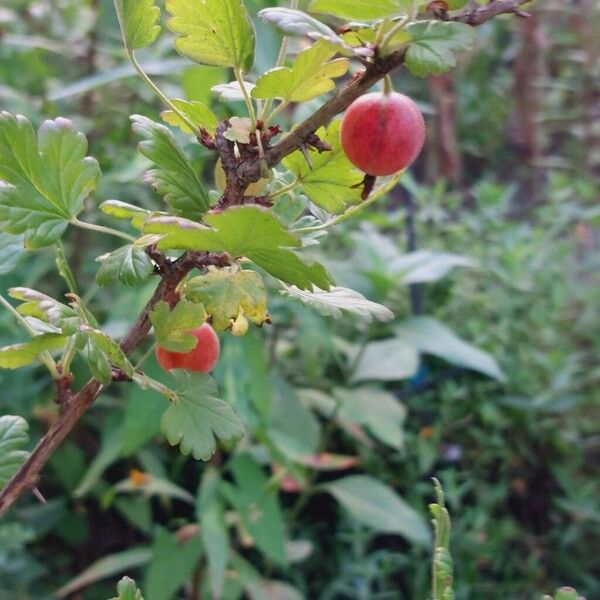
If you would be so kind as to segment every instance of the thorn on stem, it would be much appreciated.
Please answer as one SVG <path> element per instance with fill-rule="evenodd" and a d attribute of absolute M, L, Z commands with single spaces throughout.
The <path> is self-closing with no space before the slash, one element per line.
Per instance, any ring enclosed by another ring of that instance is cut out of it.
<path fill-rule="evenodd" d="M 366 174 L 363 180 L 358 187 L 362 184 L 363 188 L 361 195 L 361 198 L 363 201 L 367 199 L 373 190 L 376 181 L 376 177 L 372 175 Z"/>
<path fill-rule="evenodd" d="M 37 487 L 34 486 L 31 491 L 35 498 L 42 504 L 47 504 L 47 502 L 45 498 Z"/>
<path fill-rule="evenodd" d="M 302 144 L 301 144 L 299 149 L 302 154 L 303 155 L 308 166 L 311 171 L 314 167 L 306 144 L 304 143 Z"/>

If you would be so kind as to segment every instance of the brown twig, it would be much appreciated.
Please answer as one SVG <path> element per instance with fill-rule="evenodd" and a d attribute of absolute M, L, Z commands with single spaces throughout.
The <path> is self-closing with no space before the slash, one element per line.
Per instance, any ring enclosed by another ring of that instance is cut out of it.
<path fill-rule="evenodd" d="M 266 152 L 266 156 L 269 167 L 275 166 L 286 156 L 298 149 L 307 142 L 307 138 L 319 128 L 328 124 L 334 116 L 342 112 L 355 100 L 366 92 L 375 84 L 381 80 L 390 72 L 402 64 L 405 58 L 405 49 L 401 49 L 369 64 L 361 77 L 353 79 L 348 86 L 326 103 L 316 112 L 296 127 L 281 141 Z M 454 16 L 452 20 L 465 23 L 473 26 L 478 26 L 502 14 L 517 14 L 522 17 L 526 15 L 519 8 L 531 0 L 493 0 L 487 4 Z M 260 177 L 258 166 L 255 162 L 241 165 L 238 171 L 239 175 L 248 181 L 257 181 Z"/>
<path fill-rule="evenodd" d="M 449 20 L 453 21 L 465 23 L 472 26 L 478 26 L 491 19 L 503 14 L 514 14 L 521 17 L 529 17 L 530 15 L 519 8 L 532 0 L 494 0 L 473 10 L 472 10 L 453 17 Z"/>
<path fill-rule="evenodd" d="M 24 492 L 33 488 L 37 483 L 39 473 L 47 461 L 102 391 L 103 387 L 98 381 L 92 379 L 78 392 L 70 397 L 68 404 L 38 443 L 27 460 L 7 484 L 0 494 L 0 516 L 5 513 L 15 500 Z M 177 286 L 193 268 L 216 264 L 222 266 L 228 258 L 224 254 L 189 253 L 174 262 L 169 274 L 163 278 L 149 301 L 122 341 L 120 345 L 125 354 L 131 354 L 144 340 L 151 328 L 149 314 L 157 303 L 163 300 L 174 306 L 179 300 Z"/>
<path fill-rule="evenodd" d="M 350 104 L 393 70 L 404 62 L 405 48 L 368 64 L 362 76 L 355 79 L 344 89 L 298 126 L 276 145 L 265 150 L 266 159 L 269 167 L 275 166 L 287 155 L 315 140 L 313 136 L 318 128 L 329 123 L 333 117 L 346 109 Z M 36 485 L 40 471 L 53 453 L 96 399 L 104 387 L 93 378 L 77 393 L 70 397 L 67 407 L 38 443 L 27 460 L 7 484 L 0 494 L 0 515 L 6 512 L 19 496 Z M 149 314 L 157 303 L 163 299 L 173 306 L 180 300 L 176 288 L 191 269 L 212 264 L 222 266 L 229 263 L 229 256 L 222 254 L 188 253 L 170 265 L 166 273 L 161 273 L 162 280 L 151 298 L 121 343 L 121 347 L 125 354 L 130 354 L 140 345 L 150 330 Z M 227 186 L 230 190 L 230 197 L 224 198 L 224 205 L 233 204 L 243 198 L 243 192 L 248 183 L 259 180 L 261 176 L 258 156 L 248 156 L 229 166 L 225 163 L 233 156 L 233 145 L 222 136 L 225 131 L 218 131 L 214 141 L 215 147 L 222 159 L 227 176 Z M 487 4 L 454 17 L 453 20 L 477 26 L 501 14 L 526 15 L 519 9 L 527 0 L 493 0 Z M 213 140 L 201 135 L 204 145 L 212 146 Z"/>

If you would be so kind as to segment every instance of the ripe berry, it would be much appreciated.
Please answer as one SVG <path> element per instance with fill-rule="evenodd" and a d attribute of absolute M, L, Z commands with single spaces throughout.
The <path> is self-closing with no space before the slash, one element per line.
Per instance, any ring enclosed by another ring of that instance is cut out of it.
<path fill-rule="evenodd" d="M 196 337 L 197 343 L 194 349 L 186 353 L 173 352 L 159 346 L 156 347 L 156 355 L 158 362 L 162 368 L 168 371 L 174 369 L 183 369 L 189 371 L 206 373 L 211 371 L 214 367 L 218 359 L 220 351 L 220 346 L 219 339 L 212 327 L 207 323 L 204 324 L 190 333 Z"/>
<path fill-rule="evenodd" d="M 422 149 L 425 138 L 425 123 L 421 112 L 413 100 L 403 94 L 392 92 L 388 94 L 370 93 L 359 98 L 348 107 L 343 119 L 341 129 L 341 141 L 343 150 L 350 161 L 363 172 L 375 176 L 384 176 L 396 173 L 404 169 L 414 161 Z"/>

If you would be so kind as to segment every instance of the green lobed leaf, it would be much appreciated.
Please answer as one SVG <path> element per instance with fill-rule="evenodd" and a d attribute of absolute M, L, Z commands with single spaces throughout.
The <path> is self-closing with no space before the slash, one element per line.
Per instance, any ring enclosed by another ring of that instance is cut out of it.
<path fill-rule="evenodd" d="M 224 268 L 220 269 L 210 268 L 207 273 L 190 279 L 181 290 L 183 297 L 202 304 L 210 317 L 213 328 L 220 331 L 230 328 L 233 321 L 241 314 L 257 325 L 261 325 L 267 319 L 267 298 L 263 280 L 259 274 L 250 270 L 240 270 L 236 268 Z"/>
<path fill-rule="evenodd" d="M 304 304 L 323 315 L 341 319 L 342 311 L 346 311 L 362 321 L 369 323 L 375 319 L 379 321 L 388 321 L 394 318 L 394 314 L 386 307 L 367 299 L 360 293 L 347 288 L 334 287 L 327 291 L 316 289 L 312 291 L 300 290 L 294 286 L 287 286 L 280 293 L 299 300 Z"/>
<path fill-rule="evenodd" d="M 469 50 L 473 43 L 475 36 L 473 28 L 466 24 L 455 22 L 445 22 L 437 21 L 418 21 L 407 26 L 406 30 L 412 38 L 406 53 L 405 64 L 414 76 L 424 77 L 431 74 L 441 74 L 456 66 L 456 53 Z"/>
<path fill-rule="evenodd" d="M 137 229 L 142 229 L 144 221 L 152 215 L 152 211 L 147 210 L 140 207 L 117 200 L 107 200 L 100 204 L 100 210 L 104 213 L 118 219 L 130 220 L 131 224 Z"/>
<path fill-rule="evenodd" d="M 252 93 L 253 97 L 262 99 L 269 98 L 279 98 L 287 102 L 304 102 L 335 89 L 335 84 L 333 79 L 344 75 L 348 71 L 349 64 L 346 59 L 331 60 L 336 52 L 329 46 L 319 41 L 312 46 L 298 54 L 291 67 L 279 67 L 269 70 L 258 79 Z"/>
<path fill-rule="evenodd" d="M 117 583 L 117 592 L 118 596 L 110 600 L 144 600 L 141 590 L 137 587 L 135 581 L 128 577 L 124 577 Z"/>
<path fill-rule="evenodd" d="M 214 134 L 218 121 L 214 113 L 204 104 L 198 101 L 188 101 L 180 99 L 171 99 L 171 103 L 193 123 L 196 125 L 196 131 L 192 131 L 179 115 L 172 110 L 168 110 L 161 112 L 160 117 L 167 123 L 180 129 L 185 133 L 191 133 L 196 134 L 200 128 L 204 128 L 210 133 Z"/>
<path fill-rule="evenodd" d="M 328 40 L 337 43 L 341 43 L 339 36 L 328 26 L 309 15 L 299 10 L 281 7 L 264 8 L 258 12 L 258 17 L 278 27 L 283 33 L 296 36 L 306 36 L 313 40 L 322 39 Z"/>
<path fill-rule="evenodd" d="M 131 119 L 133 123 L 133 130 L 144 139 L 138 146 L 140 153 L 153 162 L 155 167 L 147 172 L 144 177 L 145 181 L 151 184 L 157 192 L 164 197 L 165 202 L 181 215 L 198 221 L 208 209 L 210 205 L 209 197 L 190 162 L 181 149 L 170 130 L 166 127 L 140 115 L 133 115 Z"/>
<path fill-rule="evenodd" d="M 453 364 L 471 369 L 482 373 L 501 381 L 505 381 L 505 376 L 493 357 L 486 352 L 464 341 L 447 327 L 432 317 L 421 316 L 409 319 L 402 322 L 396 329 L 398 340 L 413 347 L 421 352 L 437 356 Z"/>
<path fill-rule="evenodd" d="M 309 6 L 309 12 L 325 13 L 346 19 L 369 21 L 408 12 L 411 6 L 411 0 L 313 0 Z"/>
<path fill-rule="evenodd" d="M 361 191 L 359 187 L 365 175 L 355 169 L 342 150 L 340 136 L 341 119 L 337 119 L 331 122 L 327 129 L 321 128 L 316 132 L 319 138 L 331 146 L 331 151 L 311 154 L 312 169 L 302 152 L 296 151 L 284 159 L 283 164 L 298 177 L 304 191 L 313 203 L 331 214 L 341 214 L 350 206 L 355 205 L 361 202 Z"/>
<path fill-rule="evenodd" d="M 158 21 L 160 17 L 160 8 L 154 5 L 154 0 L 117 0 L 117 8 L 122 25 L 126 45 L 129 49 L 133 50 L 145 47 L 151 44 L 157 37 L 161 30 Z"/>
<path fill-rule="evenodd" d="M 417 544 L 426 545 L 430 543 L 430 533 L 425 520 L 400 497 L 393 489 L 370 476 L 358 475 L 353 475 L 328 483 L 324 487 L 356 520 L 380 533 L 398 534 Z"/>
<path fill-rule="evenodd" d="M 211 91 L 219 96 L 220 99 L 228 101 L 244 101 L 244 96 L 239 81 L 234 81 L 226 84 L 219 84 L 211 87 Z M 253 89 L 255 84 L 244 81 L 244 87 L 249 94 Z"/>
<path fill-rule="evenodd" d="M 207 460 L 215 453 L 217 440 L 229 444 L 238 440 L 243 436 L 244 430 L 242 423 L 229 405 L 219 398 L 216 383 L 209 375 L 202 373 L 190 373 L 175 369 L 173 376 L 176 382 L 175 390 L 177 397 L 163 415 L 161 422 L 162 431 L 171 445 L 179 444 L 182 454 L 186 455 L 191 452 L 196 459 Z"/>
<path fill-rule="evenodd" d="M 25 461 L 30 453 L 22 449 L 28 442 L 29 438 L 28 433 L 28 423 L 21 416 L 5 415 L 0 417 L 0 490 L 2 489 Z"/>
<path fill-rule="evenodd" d="M 23 116 L 0 112 L 0 226 L 9 233 L 25 235 L 25 246 L 29 248 L 42 248 L 52 244 L 61 237 L 71 219 L 75 218 L 83 208 L 83 201 L 96 186 L 100 173 L 97 161 L 87 155 L 87 141 L 84 135 L 78 132 L 72 122 L 63 118 L 45 121 L 36 135 L 30 122 Z"/>
<path fill-rule="evenodd" d="M 302 289 L 312 289 L 313 284 L 322 289 L 328 289 L 333 280 L 320 263 L 305 264 L 290 248 L 299 247 L 302 243 L 289 233 L 273 213 L 258 206 L 242 206 L 230 208 L 220 213 L 206 215 L 204 221 L 209 227 L 181 219 L 166 217 L 150 218 L 146 223 L 145 232 L 163 234 L 162 238 L 157 244 L 160 249 L 178 249 L 216 251 L 224 251 L 235 257 L 246 257 L 278 279 Z"/>
<path fill-rule="evenodd" d="M 117 250 L 101 256 L 96 259 L 101 265 L 96 275 L 96 281 L 101 287 L 115 283 L 121 283 L 128 286 L 135 286 L 139 285 L 148 279 L 154 273 L 154 265 L 144 249 L 138 247 L 130 244 L 117 249 Z"/>
<path fill-rule="evenodd" d="M 253 64 L 255 36 L 253 27 L 245 6 L 240 0 L 198 0 L 191 2 L 187 0 L 166 0 L 166 10 L 171 16 L 167 23 L 168 28 L 179 36 L 175 39 L 175 48 L 181 54 L 199 63 L 214 66 L 232 67 L 249 71 Z"/>
<path fill-rule="evenodd" d="M 29 342 L 11 345 L 0 348 L 0 368 L 13 369 L 28 365 L 36 361 L 40 354 L 47 351 L 57 350 L 63 347 L 67 339 L 66 336 L 54 333 L 46 333 L 35 337 Z"/>
<path fill-rule="evenodd" d="M 13 235 L 0 231 L 0 275 L 4 275 L 11 272 L 15 269 L 24 253 L 24 249 L 23 244 L 24 240 L 22 235 Z"/>
<path fill-rule="evenodd" d="M 171 311 L 167 302 L 161 301 L 157 304 L 149 316 L 154 329 L 157 344 L 163 348 L 173 352 L 189 352 L 197 346 L 197 338 L 190 332 L 203 324 L 206 320 L 206 312 L 202 304 L 181 300 Z"/>

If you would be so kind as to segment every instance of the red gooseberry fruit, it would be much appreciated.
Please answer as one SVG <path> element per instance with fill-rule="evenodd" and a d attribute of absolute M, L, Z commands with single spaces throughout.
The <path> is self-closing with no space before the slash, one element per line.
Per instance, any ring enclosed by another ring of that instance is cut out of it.
<path fill-rule="evenodd" d="M 218 336 L 213 329 L 208 323 L 204 324 L 190 333 L 196 337 L 197 341 L 195 348 L 189 352 L 185 353 L 175 352 L 170 351 L 157 345 L 156 350 L 156 355 L 158 362 L 162 368 L 168 371 L 175 369 L 181 369 L 194 372 L 201 372 L 208 373 L 213 369 L 218 359 L 220 351 L 220 345 Z"/>
<path fill-rule="evenodd" d="M 341 141 L 344 152 L 350 161 L 363 172 L 373 176 L 385 176 L 394 174 L 404 169 L 414 161 L 422 149 L 425 138 L 425 124 L 422 114 L 414 101 L 410 98 L 397 92 L 383 93 L 376 92 L 363 95 L 351 104 L 346 111 L 341 125 Z"/>

